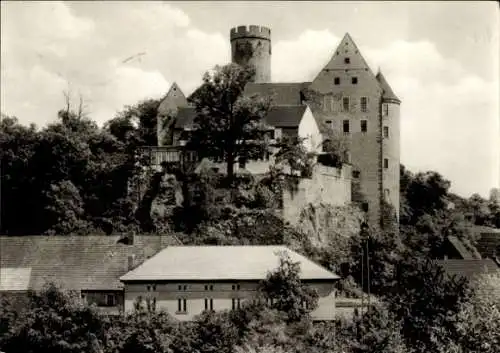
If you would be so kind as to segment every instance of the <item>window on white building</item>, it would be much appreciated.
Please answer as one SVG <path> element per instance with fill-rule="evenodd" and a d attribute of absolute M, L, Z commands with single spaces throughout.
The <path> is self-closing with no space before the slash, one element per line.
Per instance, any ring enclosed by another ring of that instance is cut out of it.
<path fill-rule="evenodd" d="M 241 299 L 239 298 L 232 298 L 232 310 L 239 309 L 241 308 Z"/>
<path fill-rule="evenodd" d="M 361 132 L 366 133 L 367 131 L 367 120 L 361 120 Z"/>
<path fill-rule="evenodd" d="M 389 128 L 388 126 L 384 126 L 383 130 L 384 136 L 384 138 L 389 138 Z"/>
<path fill-rule="evenodd" d="M 180 313 L 187 313 L 187 299 L 183 298 L 178 298 L 178 305 L 177 312 Z"/>

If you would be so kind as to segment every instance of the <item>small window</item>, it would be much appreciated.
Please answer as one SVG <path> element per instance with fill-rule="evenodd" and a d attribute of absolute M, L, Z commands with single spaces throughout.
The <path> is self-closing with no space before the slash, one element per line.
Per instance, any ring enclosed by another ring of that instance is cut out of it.
<path fill-rule="evenodd" d="M 238 284 L 236 285 L 232 285 L 232 289 L 233 291 L 236 290 L 240 290 L 240 285 Z"/>
<path fill-rule="evenodd" d="M 180 313 L 187 313 L 187 300 L 184 298 L 179 298 L 178 301 L 178 308 L 177 312 Z"/>
<path fill-rule="evenodd" d="M 344 120 L 343 123 L 343 130 L 344 134 L 349 134 L 349 120 Z"/>
<path fill-rule="evenodd" d="M 368 202 L 363 202 L 362 205 L 362 209 L 364 212 L 368 212 L 369 208 L 369 206 Z"/>
<path fill-rule="evenodd" d="M 106 297 L 106 305 L 109 306 L 115 306 L 116 304 L 116 299 L 115 295 L 111 294 L 107 294 Z"/>
<path fill-rule="evenodd" d="M 367 97 L 361 97 L 360 101 L 361 109 L 362 112 L 367 112 Z"/>
<path fill-rule="evenodd" d="M 246 165 L 246 158 L 242 157 L 239 157 L 238 161 L 239 163 L 239 167 L 240 169 L 244 169 Z"/>
<path fill-rule="evenodd" d="M 388 126 L 384 126 L 383 130 L 384 138 L 389 138 L 389 128 Z"/>
<path fill-rule="evenodd" d="M 213 300 L 212 298 L 208 299 L 206 298 L 204 301 L 205 310 L 208 310 L 213 311 Z"/>
<path fill-rule="evenodd" d="M 151 287 L 149 286 L 147 286 L 147 291 L 150 291 L 151 289 Z"/>
<path fill-rule="evenodd" d="M 343 97 L 343 110 L 344 112 L 348 112 L 349 111 L 350 101 L 349 97 Z"/>
<path fill-rule="evenodd" d="M 366 133 L 367 131 L 367 120 L 361 120 L 361 132 Z"/>
<path fill-rule="evenodd" d="M 205 291 L 210 291 L 208 290 L 213 291 L 213 285 L 205 285 Z"/>
<path fill-rule="evenodd" d="M 344 59 L 344 63 L 346 64 L 350 64 L 350 59 L 351 58 L 347 57 L 345 58 Z"/>
<path fill-rule="evenodd" d="M 358 78 L 356 77 L 352 77 L 351 82 L 352 80 L 352 84 L 357 84 L 358 82 Z"/>
<path fill-rule="evenodd" d="M 360 176 L 360 171 L 356 170 L 355 170 L 351 172 L 353 173 L 352 174 L 353 178 L 354 178 L 358 179 Z"/>
<path fill-rule="evenodd" d="M 334 83 L 335 85 L 339 85 L 340 83 L 340 78 L 339 77 L 335 77 L 334 79 Z"/>
<path fill-rule="evenodd" d="M 384 116 L 388 116 L 389 114 L 389 109 L 388 104 L 384 103 L 383 106 L 383 114 Z"/>
<path fill-rule="evenodd" d="M 181 291 L 186 291 L 187 289 L 187 285 L 178 285 L 178 290 Z"/>
<path fill-rule="evenodd" d="M 239 298 L 232 298 L 232 310 L 239 309 L 241 308 L 241 299 Z"/>
<path fill-rule="evenodd" d="M 389 160 L 386 158 L 384 158 L 384 167 L 386 170 L 389 166 Z"/>
<path fill-rule="evenodd" d="M 272 129 L 269 133 L 270 139 L 275 139 L 275 131 L 273 130 Z"/>
<path fill-rule="evenodd" d="M 388 189 L 384 189 L 384 196 L 387 202 L 388 200 L 389 202 L 390 196 L 390 190 Z"/>

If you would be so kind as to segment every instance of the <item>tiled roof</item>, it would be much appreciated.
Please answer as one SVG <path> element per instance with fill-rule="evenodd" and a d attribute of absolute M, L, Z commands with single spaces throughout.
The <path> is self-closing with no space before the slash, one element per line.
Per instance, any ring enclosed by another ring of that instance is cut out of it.
<path fill-rule="evenodd" d="M 472 231 L 478 235 L 478 239 L 476 244 L 476 248 L 483 258 L 492 258 L 490 259 L 500 258 L 500 229 L 488 227 L 480 226 L 474 226 Z"/>
<path fill-rule="evenodd" d="M 435 262 L 442 267 L 447 274 L 451 276 L 462 276 L 471 279 L 485 273 L 492 273 L 500 271 L 500 269 L 494 261 L 490 259 L 450 259 L 446 260 L 436 260 Z"/>
<path fill-rule="evenodd" d="M 268 124 L 275 127 L 298 127 L 304 113 L 307 108 L 305 105 L 297 105 L 293 106 L 272 106 L 264 120 Z M 191 126 L 193 123 L 196 116 L 196 110 L 192 107 L 179 108 L 175 125 L 175 128 L 179 129 Z"/>
<path fill-rule="evenodd" d="M 251 96 L 258 93 L 261 96 L 272 96 L 272 105 L 302 105 L 302 97 L 301 92 L 309 86 L 312 82 L 301 82 L 297 83 L 248 83 L 245 88 L 244 95 Z"/>
<path fill-rule="evenodd" d="M 173 280 L 177 281 L 200 280 L 260 280 L 265 278 L 268 273 L 279 267 L 279 252 L 286 251 L 294 262 L 300 262 L 302 279 L 337 280 L 339 277 L 299 254 L 290 250 L 283 246 L 187 246 L 175 247 L 166 248 L 134 270 L 121 277 L 122 281 L 163 281 Z"/>
<path fill-rule="evenodd" d="M 395 94 L 390 86 L 384 76 L 380 71 L 376 76 L 377 79 L 383 91 L 383 98 L 393 100 L 400 102 L 400 100 Z"/>
<path fill-rule="evenodd" d="M 130 255 L 134 255 L 136 264 L 140 263 L 170 245 L 180 245 L 172 236 L 135 236 L 134 245 L 127 245 L 119 243 L 120 236 L 19 236 L 15 237 L 4 236 L 0 238 L 0 276 L 2 280 L 0 291 L 8 291 L 32 289 L 37 290 L 42 288 L 46 281 L 54 281 L 66 289 L 111 290 L 123 288 L 119 278 L 128 271 L 128 260 Z"/>

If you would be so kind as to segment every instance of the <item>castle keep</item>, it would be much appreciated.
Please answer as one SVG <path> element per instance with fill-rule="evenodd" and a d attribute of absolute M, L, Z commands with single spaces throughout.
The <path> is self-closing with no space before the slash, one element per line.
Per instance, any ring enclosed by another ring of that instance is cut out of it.
<path fill-rule="evenodd" d="M 376 74 L 370 69 L 350 35 L 346 34 L 327 63 L 310 82 L 276 83 L 271 81 L 271 29 L 258 26 L 241 26 L 230 30 L 232 61 L 237 64 L 254 66 L 256 73 L 254 79 L 245 89 L 245 94 L 251 95 L 256 94 L 272 96 L 273 106 L 266 122 L 275 128 L 275 138 L 287 135 L 303 137 L 309 151 L 321 153 L 323 141 L 332 133 L 345 137 L 349 148 L 348 160 L 352 168 L 352 182 L 349 175 L 349 183 L 356 183 L 362 196 L 362 208 L 366 213 L 368 222 L 374 225 L 379 224 L 383 202 L 391 204 L 399 216 L 400 123 L 400 101 L 380 71 Z M 158 115 L 158 146 L 183 146 L 182 132 L 190 128 L 196 113 L 175 82 L 160 104 Z M 348 198 L 343 202 L 359 201 Z M 324 190 L 332 189 L 325 186 Z"/>

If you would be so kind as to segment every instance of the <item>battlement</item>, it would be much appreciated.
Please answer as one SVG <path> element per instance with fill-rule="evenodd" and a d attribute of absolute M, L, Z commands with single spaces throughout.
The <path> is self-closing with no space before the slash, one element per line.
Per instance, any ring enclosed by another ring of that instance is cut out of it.
<path fill-rule="evenodd" d="M 267 27 L 261 26 L 251 25 L 249 26 L 239 26 L 230 30 L 230 41 L 237 39 L 244 38 L 258 38 L 267 40 L 271 40 L 271 30 Z"/>

